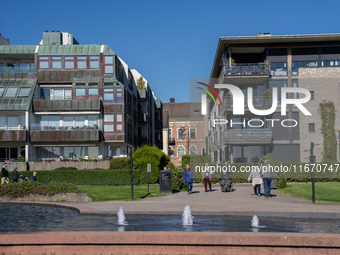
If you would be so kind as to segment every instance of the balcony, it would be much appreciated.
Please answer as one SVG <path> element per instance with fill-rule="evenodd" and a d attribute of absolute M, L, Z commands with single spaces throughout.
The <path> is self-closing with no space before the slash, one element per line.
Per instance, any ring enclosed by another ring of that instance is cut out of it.
<path fill-rule="evenodd" d="M 272 140 L 272 130 L 270 129 L 243 129 L 245 130 L 240 129 L 238 130 L 228 129 L 222 133 L 222 142 L 224 142 L 224 144 L 236 144 L 234 145 L 241 144 L 270 144 Z"/>
<path fill-rule="evenodd" d="M 99 131 L 96 126 L 90 127 L 85 126 L 79 127 L 57 127 L 53 126 L 49 127 L 45 126 L 40 128 L 36 126 L 31 126 L 30 137 L 31 142 L 89 142 L 99 142 Z"/>
<path fill-rule="evenodd" d="M 26 127 L 22 127 L 18 126 L 20 127 L 9 127 L 5 129 L 0 129 L 0 141 L 3 142 L 26 142 L 27 138 L 26 129 Z"/>
<path fill-rule="evenodd" d="M 101 98 L 97 97 L 75 97 L 61 98 L 41 97 L 35 97 L 33 100 L 34 111 L 100 111 L 100 105 Z"/>
<path fill-rule="evenodd" d="M 148 95 L 147 96 L 147 92 L 146 89 L 138 89 L 138 99 L 145 100 L 146 100 Z"/>
<path fill-rule="evenodd" d="M 162 126 L 162 121 L 160 120 L 155 120 L 155 129 L 162 129 L 163 125 Z"/>
<path fill-rule="evenodd" d="M 254 96 L 252 99 L 253 105 L 255 109 L 270 109 L 272 105 L 272 99 L 267 98 L 260 96 Z M 223 106 L 224 110 L 232 110 L 233 108 L 233 99 L 231 98 L 224 98 Z M 249 110 L 248 105 L 248 97 L 244 97 L 244 102 L 245 110 Z"/>
<path fill-rule="evenodd" d="M 246 64 L 233 64 L 230 66 L 225 65 L 223 69 L 222 68 L 222 73 L 226 76 L 240 77 L 241 76 L 249 76 L 253 77 L 257 76 L 261 77 L 266 76 L 264 77 L 269 77 L 270 73 L 270 64 L 266 63 L 250 63 Z"/>

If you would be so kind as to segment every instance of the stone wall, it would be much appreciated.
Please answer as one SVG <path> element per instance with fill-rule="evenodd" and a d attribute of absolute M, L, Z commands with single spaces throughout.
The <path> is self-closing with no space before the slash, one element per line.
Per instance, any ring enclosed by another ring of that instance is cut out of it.
<path fill-rule="evenodd" d="M 300 131 L 300 154 L 301 162 L 309 162 L 309 155 L 310 143 L 313 142 L 317 145 L 314 148 L 314 154 L 316 157 L 316 162 L 322 162 L 323 142 L 323 136 L 321 132 L 322 121 L 319 111 L 319 106 L 321 102 L 326 101 L 326 102 L 331 101 L 335 104 L 336 115 L 335 120 L 335 131 L 337 139 L 339 139 L 340 123 L 340 106 L 339 102 L 340 94 L 340 68 L 324 67 L 326 68 L 299 68 L 299 87 L 308 89 L 310 91 L 314 91 L 314 99 L 302 105 L 313 115 L 309 116 L 305 116 L 301 111 L 299 119 Z M 315 123 L 315 132 L 309 132 L 308 127 L 310 123 Z M 337 156 L 339 161 L 339 145 L 337 151 Z M 301 94 L 298 96 L 303 99 L 304 95 Z"/>

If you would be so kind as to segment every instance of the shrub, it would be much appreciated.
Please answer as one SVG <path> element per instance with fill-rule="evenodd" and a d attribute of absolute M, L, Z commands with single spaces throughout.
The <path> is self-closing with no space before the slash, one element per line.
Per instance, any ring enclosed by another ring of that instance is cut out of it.
<path fill-rule="evenodd" d="M 18 162 L 24 162 L 25 161 L 25 157 L 20 155 L 17 159 Z"/>
<path fill-rule="evenodd" d="M 67 183 L 51 182 L 47 184 L 43 184 L 39 182 L 32 182 L 28 183 L 24 181 L 20 183 L 10 183 L 4 186 L 0 190 L 0 196 L 4 196 L 12 198 L 24 197 L 30 194 L 36 194 L 50 196 L 57 194 L 64 193 L 81 193 L 74 184 Z"/>
<path fill-rule="evenodd" d="M 183 180 L 183 171 L 180 171 L 171 161 L 170 164 L 170 170 L 172 170 L 172 189 L 175 190 L 181 190 L 186 188 L 186 185 L 184 181 Z"/>
<path fill-rule="evenodd" d="M 111 186 L 126 185 L 130 185 L 131 181 L 130 171 L 124 170 L 54 170 L 50 171 L 37 171 L 37 178 L 39 182 L 46 184 L 50 183 L 52 181 L 71 183 L 77 185 L 86 185 L 103 186 L 107 185 Z M 139 173 L 138 169 L 133 171 L 134 184 L 139 184 Z M 32 179 L 33 171 L 25 171 L 23 172 L 19 172 L 20 175 L 24 175 L 30 179 Z M 10 170 L 9 175 L 11 181 L 13 172 Z"/>
<path fill-rule="evenodd" d="M 69 170 L 79 170 L 75 167 L 62 167 L 55 169 L 55 171 L 58 170 L 56 171 L 60 170 L 62 171 Z"/>
<path fill-rule="evenodd" d="M 126 157 L 122 158 L 115 158 L 111 159 L 110 165 L 110 169 L 119 169 L 130 170 L 130 158 Z"/>
<path fill-rule="evenodd" d="M 281 188 L 285 188 L 287 185 L 287 179 L 285 178 L 281 178 L 283 179 L 277 179 L 276 182 L 278 187 Z"/>
<path fill-rule="evenodd" d="M 161 150 L 156 146 L 150 146 L 145 145 L 138 147 L 138 148 L 133 155 L 133 162 L 137 169 L 139 169 L 140 173 L 140 182 L 143 183 L 147 183 L 147 163 L 151 163 L 151 172 L 149 176 L 150 178 L 150 183 L 157 183 L 159 179 L 159 170 L 164 168 L 168 163 L 170 161 L 170 157 L 167 155 Z"/>

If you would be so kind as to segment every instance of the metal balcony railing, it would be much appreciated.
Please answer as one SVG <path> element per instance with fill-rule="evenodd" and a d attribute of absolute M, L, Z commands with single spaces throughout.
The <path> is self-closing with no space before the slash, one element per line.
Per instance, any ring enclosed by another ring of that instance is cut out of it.
<path fill-rule="evenodd" d="M 63 96 L 35 96 L 34 95 L 33 100 L 78 100 L 76 99 L 82 100 L 87 99 L 91 100 L 98 99 L 102 100 L 102 97 L 101 97 L 97 95 L 87 95 L 81 96 L 69 95 L 65 95 Z"/>
<path fill-rule="evenodd" d="M 269 76 L 270 72 L 270 65 L 267 63 L 258 63 L 256 64 L 251 63 L 247 64 L 233 64 L 230 66 L 224 66 L 224 71 L 226 76 L 230 75 L 233 76 L 248 76 L 246 75 L 254 76 L 258 75 L 262 76 L 264 75 Z"/>
<path fill-rule="evenodd" d="M 31 129 L 29 130 L 33 131 L 37 130 L 38 131 L 49 131 L 58 130 L 62 131 L 69 130 L 98 130 L 98 126 L 97 125 L 91 126 L 84 126 L 86 125 L 80 126 L 45 126 L 41 126 L 41 124 L 31 124 Z"/>
<path fill-rule="evenodd" d="M 230 143 L 270 143 L 272 140 L 272 130 L 270 129 L 241 129 L 237 130 L 233 129 L 228 129 L 222 133 L 222 138 L 227 144 Z"/>

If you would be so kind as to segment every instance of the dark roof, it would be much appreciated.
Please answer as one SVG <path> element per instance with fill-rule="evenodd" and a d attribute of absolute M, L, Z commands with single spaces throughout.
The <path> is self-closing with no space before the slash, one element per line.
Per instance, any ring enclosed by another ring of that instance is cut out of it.
<path fill-rule="evenodd" d="M 165 111 L 169 113 L 169 119 L 197 119 L 202 120 L 205 118 L 204 117 L 201 113 L 201 103 L 163 103 L 163 112 L 165 112 Z"/>

